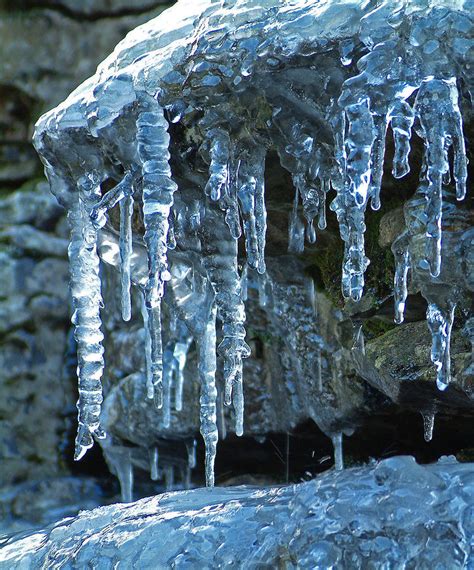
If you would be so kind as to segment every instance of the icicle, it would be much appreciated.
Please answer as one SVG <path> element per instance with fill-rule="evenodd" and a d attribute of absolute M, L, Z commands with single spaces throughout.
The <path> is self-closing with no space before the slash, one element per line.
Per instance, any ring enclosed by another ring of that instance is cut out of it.
<path fill-rule="evenodd" d="M 385 144 L 387 125 L 387 116 L 376 115 L 373 117 L 375 130 L 375 139 L 372 148 L 372 167 L 370 188 L 371 204 L 371 208 L 376 211 L 380 209 L 380 193 L 383 174 L 383 170 L 385 151 Z"/>
<path fill-rule="evenodd" d="M 362 323 L 356 323 L 353 333 L 353 344 L 352 349 L 358 351 L 364 355 L 365 353 L 365 340 L 362 327 Z"/>
<path fill-rule="evenodd" d="M 209 179 L 206 185 L 205 190 L 206 194 L 214 201 L 218 201 L 224 196 L 228 194 L 230 178 L 229 172 L 230 150 L 230 139 L 229 135 L 225 130 L 216 128 L 209 131 L 208 136 L 210 140 L 210 147 L 211 163 L 209 169 Z"/>
<path fill-rule="evenodd" d="M 122 317 L 125 322 L 131 320 L 131 266 L 132 244 L 132 229 L 133 199 L 131 195 L 120 202 L 120 242 L 119 246 L 120 250 L 121 270 L 121 299 Z"/>
<path fill-rule="evenodd" d="M 393 162 L 392 174 L 396 178 L 401 178 L 410 172 L 409 161 L 411 131 L 414 120 L 414 113 L 411 107 L 404 101 L 398 100 L 393 106 L 389 113 L 391 127 L 393 132 L 393 136 L 395 148 Z"/>
<path fill-rule="evenodd" d="M 153 481 L 157 481 L 159 478 L 158 466 L 159 464 L 159 456 L 158 447 L 154 446 L 151 451 L 150 456 L 150 477 Z"/>
<path fill-rule="evenodd" d="M 149 333 L 148 316 L 148 312 L 146 308 L 145 294 L 143 290 L 141 292 L 141 311 L 144 328 L 145 336 L 145 355 L 146 373 L 146 377 L 147 399 L 153 399 L 154 395 L 153 376 L 151 370 L 152 366 L 151 347 L 151 338 Z"/>
<path fill-rule="evenodd" d="M 185 490 L 189 490 L 191 487 L 191 470 L 187 465 L 184 470 L 183 481 L 183 485 Z"/>
<path fill-rule="evenodd" d="M 245 306 L 242 300 L 240 286 L 240 279 L 237 269 L 237 241 L 229 236 L 228 229 L 223 223 L 220 215 L 206 217 L 206 225 L 201 229 L 204 233 L 201 241 L 204 266 L 216 294 L 215 298 L 219 316 L 222 325 L 223 341 L 219 344 L 218 351 L 224 361 L 225 404 L 229 405 L 233 403 L 236 414 L 236 433 L 241 436 L 243 428 L 242 359 L 250 356 L 250 349 L 245 341 Z"/>
<path fill-rule="evenodd" d="M 148 313 L 148 332 L 151 344 L 151 371 L 154 396 L 158 407 L 162 406 L 162 378 L 161 309 L 160 305 L 164 290 L 164 283 L 169 280 L 170 276 L 167 266 L 167 243 L 170 213 L 173 202 L 173 194 L 177 188 L 171 177 L 168 148 L 169 144 L 168 125 L 161 107 L 154 98 L 142 92 L 139 96 L 139 111 L 137 119 L 137 131 L 138 151 L 142 167 L 143 187 L 143 210 L 145 230 L 145 239 L 148 255 L 149 275 L 146 287 L 146 309 Z"/>
<path fill-rule="evenodd" d="M 345 137 L 346 171 L 347 180 L 346 185 L 347 191 L 354 196 L 356 204 L 360 207 L 366 205 L 369 188 L 369 183 L 371 176 L 371 152 L 376 134 L 373 117 L 369 109 L 369 99 L 363 99 L 362 101 L 345 107 L 348 129 Z M 378 167 L 383 167 L 383 164 Z"/>
<path fill-rule="evenodd" d="M 245 264 L 242 271 L 241 278 L 241 296 L 243 302 L 247 301 L 248 297 L 248 266 L 249 265 Z"/>
<path fill-rule="evenodd" d="M 125 197 L 131 196 L 133 191 L 133 185 L 132 187 L 133 177 L 129 171 L 120 182 L 103 196 L 101 200 L 92 207 L 90 214 L 91 221 L 96 229 L 101 229 L 105 224 L 107 220 L 106 215 L 107 211 L 111 209 Z"/>
<path fill-rule="evenodd" d="M 209 179 L 205 189 L 206 194 L 214 201 L 219 201 L 220 206 L 226 211 L 225 220 L 230 230 L 232 237 L 238 239 L 241 235 L 237 197 L 236 184 L 236 176 L 237 172 L 232 172 L 232 151 L 230 137 L 225 130 L 218 128 L 210 130 L 207 135 L 211 142 L 210 154 L 211 156 L 211 163 L 209 169 Z"/>
<path fill-rule="evenodd" d="M 422 82 L 416 98 L 415 110 L 420 122 L 420 134 L 425 142 L 425 151 L 426 179 L 428 186 L 426 190 L 427 205 L 425 210 L 427 219 L 426 236 L 426 262 L 432 276 L 439 276 L 441 269 L 442 207 L 442 186 L 443 176 L 449 169 L 447 149 L 454 138 L 456 142 L 455 150 L 456 156 L 455 161 L 457 197 L 464 195 L 466 159 L 460 138 L 462 139 L 461 123 L 455 79 L 444 80 L 428 79 Z"/>
<path fill-rule="evenodd" d="M 187 443 L 188 465 L 189 468 L 192 469 L 196 467 L 196 441 L 194 438 L 191 443 Z"/>
<path fill-rule="evenodd" d="M 171 492 L 173 490 L 174 486 L 174 469 L 173 465 L 167 465 L 164 467 L 165 489 L 167 492 Z"/>
<path fill-rule="evenodd" d="M 322 358 L 321 351 L 319 348 L 316 352 L 316 387 L 318 392 L 322 392 L 323 388 L 322 373 Z"/>
<path fill-rule="evenodd" d="M 354 201 L 354 197 L 350 195 L 343 196 L 338 195 L 331 205 L 331 208 L 336 212 L 340 226 L 340 230 L 341 236 L 344 241 L 344 255 L 342 267 L 342 293 L 345 298 L 350 298 L 356 302 L 360 301 L 363 293 L 364 285 L 364 274 L 369 262 L 365 256 L 364 233 L 366 228 L 364 220 L 364 212 L 353 204 L 349 203 Z M 341 208 L 341 202 L 346 199 L 350 202 Z"/>
<path fill-rule="evenodd" d="M 421 414 L 423 418 L 424 430 L 424 440 L 429 443 L 432 439 L 434 426 L 435 416 L 436 415 L 434 411 L 427 412 L 423 411 Z"/>
<path fill-rule="evenodd" d="M 171 395 L 172 381 L 174 369 L 174 359 L 172 350 L 168 346 L 164 352 L 163 369 L 163 404 L 162 408 L 163 426 L 166 430 L 170 427 L 171 419 Z"/>
<path fill-rule="evenodd" d="M 403 322 L 404 318 L 405 304 L 408 293 L 407 286 L 407 278 L 410 265 L 410 258 L 408 248 L 408 244 L 409 238 L 407 234 L 403 233 L 392 243 L 392 250 L 395 260 L 394 294 L 394 305 L 395 315 L 394 319 L 395 323 L 400 324 Z"/>
<path fill-rule="evenodd" d="M 306 292 L 306 298 L 312 312 L 315 313 L 316 300 L 315 299 L 315 290 L 313 278 L 309 276 L 305 276 L 304 280 L 304 284 Z"/>
<path fill-rule="evenodd" d="M 326 229 L 327 225 L 326 216 L 326 194 L 329 190 L 329 183 L 325 180 L 321 180 L 321 184 L 320 201 L 318 216 L 318 228 L 322 230 Z"/>
<path fill-rule="evenodd" d="M 364 238 L 365 229 L 364 214 L 367 201 L 371 176 L 371 162 L 372 148 L 375 137 L 374 121 L 369 109 L 369 102 L 366 98 L 354 104 L 349 104 L 344 107 L 344 115 L 335 119 L 334 125 L 337 133 L 335 154 L 338 162 L 340 171 L 344 178 L 342 185 L 336 177 L 332 182 L 337 190 L 337 196 L 331 205 L 331 209 L 336 213 L 339 224 L 341 237 L 345 243 L 342 270 L 342 292 L 345 298 L 351 298 L 356 302 L 360 301 L 363 293 L 364 283 L 364 274 L 369 262 L 365 255 Z M 347 96 L 347 92 L 339 100 L 340 104 Z"/>
<path fill-rule="evenodd" d="M 227 431 L 225 414 L 224 409 L 224 395 L 221 390 L 218 392 L 217 417 L 217 422 L 219 437 L 220 441 L 226 439 L 227 435 Z"/>
<path fill-rule="evenodd" d="M 267 286 L 267 279 L 266 275 L 262 275 L 262 276 L 259 275 L 257 279 L 258 289 L 259 301 L 259 305 L 262 309 L 266 307 L 268 303 Z"/>
<path fill-rule="evenodd" d="M 437 371 L 437 385 L 439 390 L 445 390 L 450 382 L 450 343 L 451 333 L 454 317 L 455 304 L 450 304 L 446 310 L 442 310 L 435 303 L 429 303 L 427 310 L 427 320 L 432 336 L 432 340 L 431 359 L 435 366 Z"/>
<path fill-rule="evenodd" d="M 265 202 L 265 155 L 263 151 L 257 154 L 254 168 L 255 168 L 256 179 L 255 200 L 255 214 L 258 251 L 257 270 L 260 275 L 266 272 L 265 258 L 266 235 L 267 227 L 267 214 Z"/>
<path fill-rule="evenodd" d="M 146 341 L 150 347 L 150 370 L 151 384 L 147 384 L 150 388 L 147 394 L 149 398 L 154 400 L 157 409 L 161 409 L 163 405 L 163 355 L 161 329 L 161 303 L 153 307 L 146 306 L 148 328 L 144 332 L 149 337 Z"/>
<path fill-rule="evenodd" d="M 336 470 L 344 470 L 343 456 L 342 433 L 340 432 L 332 436 L 332 440 L 334 451 L 334 461 Z"/>
<path fill-rule="evenodd" d="M 289 240 L 288 251 L 294 253 L 302 253 L 304 250 L 304 224 L 300 217 L 298 212 L 299 196 L 299 191 L 296 187 L 292 211 L 290 215 L 289 224 Z"/>
<path fill-rule="evenodd" d="M 114 466 L 117 472 L 117 476 L 119 480 L 121 491 L 121 501 L 125 503 L 129 503 L 133 501 L 133 465 L 131 459 L 131 451 L 128 449 L 115 461 Z"/>
<path fill-rule="evenodd" d="M 78 412 L 78 431 L 76 439 L 75 460 L 79 460 L 93 444 L 93 434 L 100 438 L 106 437 L 100 426 L 101 403 L 103 399 L 101 381 L 104 366 L 103 355 L 100 309 L 102 304 L 101 289 L 99 274 L 99 258 L 97 252 L 97 232 L 90 220 L 90 207 L 98 198 L 100 190 L 91 178 L 84 177 L 79 186 L 80 193 L 76 202 L 69 212 L 68 217 L 71 229 L 71 241 L 68 249 L 71 278 L 71 290 L 74 309 L 72 321 L 75 326 L 74 335 L 77 343 L 79 400 L 77 404 Z"/>
<path fill-rule="evenodd" d="M 192 341 L 192 338 L 186 330 L 183 337 L 183 330 L 181 333 L 180 341 L 175 343 L 173 354 L 176 363 L 175 368 L 176 379 L 175 388 L 175 407 L 176 411 L 181 411 L 182 409 L 183 388 L 184 382 L 184 370 L 187 360 L 188 351 Z"/>
<path fill-rule="evenodd" d="M 245 237 L 247 259 L 248 265 L 261 273 L 265 273 L 265 261 L 264 257 L 265 251 L 266 218 L 264 178 L 265 160 L 265 150 L 255 147 L 249 147 L 243 154 L 239 162 L 237 178 L 238 196 Z"/>
<path fill-rule="evenodd" d="M 216 410 L 216 406 L 217 392 L 215 379 L 216 369 L 216 308 L 212 307 L 204 332 L 197 340 L 198 350 L 198 362 L 199 374 L 201 385 L 200 408 L 200 430 L 204 440 L 206 457 L 205 462 L 206 486 L 210 487 L 214 487 L 214 467 L 218 437 Z"/>

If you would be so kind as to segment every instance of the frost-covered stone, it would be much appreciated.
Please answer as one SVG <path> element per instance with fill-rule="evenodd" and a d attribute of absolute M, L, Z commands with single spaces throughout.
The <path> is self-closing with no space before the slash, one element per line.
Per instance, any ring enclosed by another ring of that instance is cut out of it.
<path fill-rule="evenodd" d="M 92 436 L 104 437 L 100 422 L 102 355 L 100 316 L 99 258 L 122 268 L 122 313 L 127 321 L 130 316 L 129 279 L 142 289 L 147 365 L 147 395 L 168 418 L 171 387 L 178 389 L 177 356 L 167 358 L 161 322 L 171 322 L 170 337 L 183 325 L 196 342 L 201 386 L 201 430 L 207 446 L 207 481 L 211 485 L 217 433 L 216 349 L 221 359 L 224 379 L 223 400 L 234 407 L 236 433 L 243 433 L 243 361 L 251 352 L 245 340 L 245 291 L 250 270 L 261 291 L 261 305 L 270 307 L 271 280 L 265 274 L 266 211 L 264 185 L 265 154 L 273 150 L 294 179 L 295 195 L 289 218 L 289 250 L 302 254 L 305 241 L 316 242 L 316 228 L 326 228 L 326 195 L 337 192 L 329 207 L 336 214 L 344 249 L 342 264 L 342 293 L 354 304 L 362 299 L 369 260 L 365 254 L 366 208 L 380 209 L 386 135 L 390 125 L 394 140 L 393 176 L 398 179 L 408 174 L 412 128 L 423 139 L 424 149 L 418 191 L 405 208 L 407 230 L 392 246 L 397 266 L 394 285 L 396 321 L 401 323 L 408 291 L 407 276 L 411 266 L 414 286 L 428 300 L 427 319 L 432 336 L 431 359 L 437 371 L 438 388 L 445 389 L 450 381 L 450 339 L 457 296 L 471 291 L 472 271 L 465 268 L 469 255 L 470 234 L 453 233 L 447 187 L 451 169 L 456 200 L 462 201 L 466 193 L 467 164 L 461 111 L 470 87 L 468 56 L 472 34 L 471 2 L 415 0 L 382 3 L 378 6 L 356 1 L 312 3 L 302 0 L 288 5 L 268 0 L 257 3 L 244 0 L 187 2 L 182 0 L 161 17 L 133 31 L 99 67 L 97 73 L 37 124 L 35 141 L 55 195 L 69 211 L 73 236 L 70 253 L 79 359 L 79 431 L 76 452 L 78 458 L 92 445 Z M 443 259 L 443 247 L 450 242 L 460 244 L 454 270 Z M 131 248 L 130 226 L 134 224 L 136 242 L 146 244 L 147 262 Z M 247 270 L 240 272 L 237 240 L 244 236 Z M 308 342 L 319 387 L 318 340 Z M 353 348 L 364 354 L 364 340 L 359 323 L 354 336 Z M 344 354 L 336 351 L 332 368 L 338 379 Z M 114 222 L 113 207 L 121 202 L 120 224 Z M 317 423 L 325 427 L 321 414 L 315 413 Z M 173 356 L 180 341 L 174 337 Z M 216 316 L 221 338 L 216 339 Z M 340 431 L 330 435 L 340 442 Z"/>
<path fill-rule="evenodd" d="M 452 458 L 444 458 L 436 465 L 418 466 L 412 457 L 395 457 L 369 466 L 327 473 L 314 480 L 296 485 L 270 488 L 246 487 L 203 489 L 161 495 L 125 505 L 118 504 L 80 513 L 77 517 L 65 519 L 43 530 L 12 537 L 0 543 L 0 568 L 81 568 L 90 566 L 107 569 L 122 565 L 128 568 L 214 568 L 218 567 L 351 568 L 385 567 L 389 569 L 411 567 L 468 568 L 474 558 L 474 486 L 472 464 L 459 464 Z"/>

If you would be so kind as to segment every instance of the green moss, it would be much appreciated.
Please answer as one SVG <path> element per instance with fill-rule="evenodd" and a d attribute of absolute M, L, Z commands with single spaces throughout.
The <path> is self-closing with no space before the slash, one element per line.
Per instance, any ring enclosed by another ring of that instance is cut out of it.
<path fill-rule="evenodd" d="M 250 340 L 255 339 L 259 339 L 262 343 L 267 345 L 272 344 L 276 337 L 270 333 L 265 330 L 259 330 L 251 327 L 247 327 L 247 339 Z"/>
<path fill-rule="evenodd" d="M 374 318 L 363 321 L 363 332 L 369 339 L 373 339 L 383 335 L 397 326 L 394 322 L 389 322 L 382 320 L 378 318 Z"/>
<path fill-rule="evenodd" d="M 460 462 L 474 462 L 474 447 L 470 447 L 472 448 L 466 448 L 459 451 L 456 455 L 456 459 Z"/>
<path fill-rule="evenodd" d="M 47 182 L 44 176 L 38 176 L 29 179 L 25 182 L 19 186 L 15 188 L 0 187 L 0 199 L 8 198 L 8 196 L 15 192 L 26 192 L 35 191 L 37 186 L 41 182 Z"/>
<path fill-rule="evenodd" d="M 366 222 L 367 228 L 365 234 L 365 239 L 366 255 L 371 261 L 366 273 L 366 285 L 365 290 L 371 292 L 379 301 L 392 293 L 395 268 L 394 257 L 389 247 L 383 248 L 379 246 L 380 225 L 382 218 L 386 213 L 399 206 L 402 200 L 392 199 L 390 200 L 385 200 L 381 209 L 377 211 L 373 211 L 368 207 L 366 214 Z"/>
<path fill-rule="evenodd" d="M 341 277 L 344 248 L 342 240 L 338 239 L 334 239 L 330 246 L 317 248 L 304 257 L 307 263 L 306 270 L 307 274 L 312 277 L 318 290 L 323 292 L 328 296 L 335 306 L 342 307 L 344 303 L 341 291 Z"/>

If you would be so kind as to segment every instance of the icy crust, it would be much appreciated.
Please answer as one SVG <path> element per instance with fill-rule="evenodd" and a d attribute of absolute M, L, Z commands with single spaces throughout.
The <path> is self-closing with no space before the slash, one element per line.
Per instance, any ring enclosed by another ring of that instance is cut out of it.
<path fill-rule="evenodd" d="M 114 568 L 122 566 L 129 568 L 216 568 L 220 567 L 353 568 L 383 567 L 388 569 L 418 567 L 449 568 L 469 568 L 474 556 L 474 484 L 472 464 L 458 464 L 454 458 L 442 458 L 439 463 L 427 466 L 417 465 L 412 457 L 394 457 L 370 466 L 329 472 L 311 481 L 292 486 L 268 488 L 237 487 L 170 493 L 128 504 L 119 504 L 80 513 L 77 517 L 65 519 L 41 531 L 14 536 L 0 546 L 0 568 Z"/>
<path fill-rule="evenodd" d="M 71 213 L 73 241 L 71 260 L 72 287 L 92 301 L 90 311 L 84 311 L 77 295 L 75 302 L 80 359 L 79 431 L 76 456 L 81 456 L 92 443 L 92 434 L 99 435 L 101 344 L 98 310 L 100 306 L 95 244 L 109 224 L 107 210 L 120 203 L 119 265 L 122 283 L 122 313 L 125 320 L 130 318 L 130 282 L 134 280 L 144 295 L 143 316 L 147 328 L 148 395 L 166 415 L 170 400 L 164 393 L 163 345 L 161 331 L 163 298 L 173 318 L 182 322 L 199 346 L 202 412 L 201 429 L 208 449 L 207 464 L 212 466 L 216 443 L 216 396 L 214 351 L 217 321 L 222 338 L 216 349 L 223 361 L 225 402 L 235 408 L 237 434 L 243 433 L 242 359 L 251 353 L 245 341 L 245 310 L 237 264 L 237 240 L 243 235 L 248 266 L 265 275 L 266 218 L 264 179 L 265 156 L 270 149 L 278 151 L 282 165 L 293 175 L 296 195 L 289 222 L 289 250 L 298 253 L 326 226 L 326 195 L 331 189 L 337 192 L 329 207 L 336 213 L 345 250 L 342 266 L 342 290 L 345 297 L 359 302 L 364 292 L 364 274 L 369 263 L 364 251 L 365 209 L 379 209 L 387 127 L 393 132 L 395 151 L 392 174 L 399 179 L 408 173 L 412 129 L 423 139 L 425 147 L 415 220 L 394 247 L 397 269 L 394 287 L 396 322 L 402 321 L 409 269 L 429 303 L 427 319 L 433 338 L 432 358 L 441 390 L 449 384 L 449 342 L 457 290 L 452 279 L 443 279 L 444 198 L 451 170 L 457 201 L 465 197 L 467 167 L 460 106 L 460 92 L 466 102 L 471 82 L 468 63 L 472 53 L 472 0 L 440 1 L 418 0 L 374 3 L 344 0 L 278 2 L 273 0 L 180 0 L 174 7 L 128 35 L 98 69 L 96 75 L 79 87 L 65 102 L 39 120 L 34 140 L 55 194 Z M 132 217 L 138 215 L 144 226 L 144 239 L 148 253 L 148 276 L 133 277 Z M 102 196 L 99 190 L 110 179 L 116 185 Z M 176 252 L 176 269 L 168 261 L 169 251 Z M 443 282 L 432 295 L 432 283 Z M 81 210 L 82 238 L 77 212 Z M 213 483 L 209 467 L 207 481 Z"/>

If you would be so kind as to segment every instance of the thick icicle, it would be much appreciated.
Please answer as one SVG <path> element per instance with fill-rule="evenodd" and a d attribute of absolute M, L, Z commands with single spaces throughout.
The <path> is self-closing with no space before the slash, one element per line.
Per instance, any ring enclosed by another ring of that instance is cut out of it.
<path fill-rule="evenodd" d="M 426 192 L 426 264 L 432 276 L 439 276 L 441 269 L 442 208 L 442 191 L 443 177 L 449 170 L 447 149 L 455 139 L 455 165 L 456 189 L 458 199 L 464 197 L 466 174 L 467 170 L 465 152 L 462 142 L 461 117 L 458 104 L 458 97 L 455 78 L 447 80 L 429 79 L 423 81 L 416 97 L 415 110 L 420 122 L 420 134 L 425 142 Z"/>
<path fill-rule="evenodd" d="M 370 187 L 371 207 L 374 210 L 379 210 L 381 205 L 380 200 L 380 193 L 383 174 L 383 170 L 385 153 L 385 143 L 387 127 L 387 117 L 383 115 L 375 115 L 373 119 L 374 120 L 375 134 L 375 138 L 372 149 L 372 166 Z"/>
<path fill-rule="evenodd" d="M 250 349 L 245 341 L 245 308 L 241 294 L 241 283 L 237 268 L 237 241 L 229 235 L 229 230 L 222 222 L 222 215 L 209 216 L 202 228 L 202 246 L 203 262 L 212 285 L 214 289 L 219 318 L 222 324 L 223 341 L 219 344 L 218 351 L 224 360 L 225 404 L 229 405 L 233 403 L 236 416 L 236 435 L 243 435 L 243 416 L 242 359 L 250 356 Z"/>
<path fill-rule="evenodd" d="M 360 102 L 346 106 L 345 111 L 347 118 L 347 132 L 344 138 L 346 162 L 346 188 L 349 193 L 354 196 L 356 203 L 359 207 L 365 206 L 368 196 L 372 164 L 371 156 L 373 144 L 377 133 L 375 129 L 374 120 L 369 108 L 369 100 L 365 99 Z M 377 165 L 380 170 L 383 166 L 380 162 L 380 157 L 378 157 Z M 380 131 L 384 130 L 384 124 L 380 120 Z M 376 176 L 381 178 L 381 171 Z M 381 158 L 383 162 L 383 153 Z M 385 137 L 383 134 L 383 142 Z"/>
<path fill-rule="evenodd" d="M 213 306 L 204 331 L 197 340 L 198 350 L 198 366 L 201 385 L 200 406 L 200 430 L 204 440 L 206 457 L 205 462 L 206 486 L 210 487 L 214 487 L 214 465 L 215 461 L 218 437 L 216 409 L 217 392 L 215 379 L 216 369 L 216 308 Z"/>
<path fill-rule="evenodd" d="M 362 298 L 364 283 L 364 274 L 369 262 L 365 255 L 364 234 L 366 228 L 364 218 L 365 208 L 367 201 L 371 169 L 371 149 L 375 135 L 373 119 L 368 106 L 368 100 L 364 99 L 361 103 L 345 106 L 345 113 L 338 115 L 334 121 L 334 125 L 336 136 L 336 147 L 335 152 L 339 165 L 342 182 L 336 177 L 331 180 L 338 194 L 329 207 L 337 214 L 341 238 L 344 242 L 344 257 L 342 267 L 342 293 L 345 298 L 351 298 L 357 302 Z"/>
<path fill-rule="evenodd" d="M 230 181 L 229 167 L 230 157 L 230 139 L 229 135 L 225 130 L 216 128 L 209 131 L 208 136 L 210 143 L 210 151 L 211 161 L 209 169 L 209 178 L 205 190 L 206 194 L 214 201 L 217 201 L 228 194 Z"/>
<path fill-rule="evenodd" d="M 411 131 L 414 120 L 414 113 L 411 107 L 404 100 L 397 100 L 389 112 L 390 122 L 393 134 L 395 149 L 393 161 L 392 173 L 395 178 L 402 178 L 410 171 L 409 162 Z"/>
<path fill-rule="evenodd" d="M 429 303 L 427 310 L 427 320 L 432 336 L 432 340 L 431 359 L 435 366 L 437 371 L 437 385 L 440 390 L 445 390 L 450 382 L 450 341 L 451 333 L 454 317 L 455 304 L 451 304 L 444 310 L 440 308 L 434 303 Z"/>
<path fill-rule="evenodd" d="M 93 444 L 93 434 L 100 438 L 106 437 L 100 426 L 101 403 L 103 399 L 101 381 L 104 365 L 103 354 L 100 310 L 102 303 L 99 269 L 99 258 L 97 252 L 97 232 L 90 219 L 90 209 L 100 195 L 100 188 L 91 177 L 86 176 L 79 183 L 79 194 L 75 203 L 67 214 L 71 229 L 71 241 L 68 249 L 71 278 L 71 290 L 74 309 L 72 320 L 75 327 L 74 334 L 77 342 L 79 397 L 77 405 L 78 411 L 78 431 L 76 439 L 75 460 L 79 460 Z"/>
<path fill-rule="evenodd" d="M 142 92 L 139 97 L 139 111 L 137 119 L 137 131 L 138 151 L 142 167 L 143 187 L 143 210 L 145 230 L 145 238 L 148 254 L 149 275 L 146 287 L 146 309 L 148 313 L 148 332 L 151 344 L 151 369 L 153 389 L 158 408 L 162 406 L 162 376 L 163 372 L 161 330 L 161 299 L 164 293 L 164 284 L 170 277 L 167 265 L 167 244 L 170 212 L 173 202 L 173 194 L 177 187 L 171 178 L 171 172 L 169 164 L 169 136 L 167 131 L 168 125 L 162 108 L 154 98 Z"/>
<path fill-rule="evenodd" d="M 241 234 L 237 196 L 236 179 L 237 169 L 232 167 L 233 157 L 233 150 L 229 134 L 223 129 L 215 128 L 208 131 L 208 136 L 211 146 L 210 151 L 211 161 L 209 169 L 209 179 L 205 189 L 206 194 L 214 201 L 218 201 L 221 208 L 225 210 L 225 219 L 232 236 L 237 240 Z"/>

